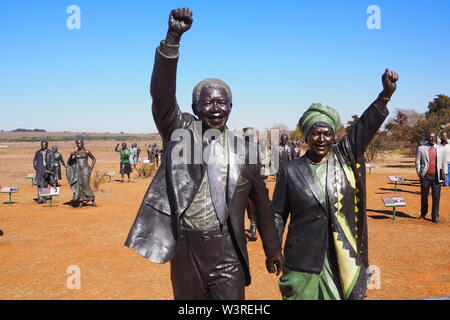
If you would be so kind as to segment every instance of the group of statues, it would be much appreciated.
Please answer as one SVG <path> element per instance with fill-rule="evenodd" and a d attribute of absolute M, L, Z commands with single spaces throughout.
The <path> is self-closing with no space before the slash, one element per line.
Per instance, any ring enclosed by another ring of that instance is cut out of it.
<path fill-rule="evenodd" d="M 37 202 L 42 205 L 47 199 L 41 196 L 40 189 L 50 187 L 59 187 L 58 181 L 62 179 L 61 166 L 66 167 L 66 175 L 71 189 L 73 193 L 72 204 L 77 207 L 82 207 L 90 201 L 94 207 L 96 206 L 95 195 L 90 185 L 90 179 L 91 173 L 96 163 L 96 159 L 92 153 L 85 149 L 83 139 L 76 139 L 76 145 L 77 149 L 71 153 L 66 165 L 63 156 L 59 152 L 57 146 L 52 147 L 52 151 L 48 149 L 48 141 L 42 141 L 40 149 L 36 151 L 33 161 L 33 166 L 36 172 L 35 183 L 38 189 L 37 196 L 38 194 Z M 88 159 L 91 159 L 91 165 L 89 165 Z"/>
<path fill-rule="evenodd" d="M 193 26 L 192 12 L 187 8 L 172 10 L 169 16 L 169 26 L 166 37 L 157 48 L 151 82 L 152 110 L 155 123 L 163 142 L 164 153 L 154 144 L 147 150 L 149 161 L 158 163 L 161 154 L 161 164 L 148 189 L 126 240 L 125 245 L 149 260 L 160 264 L 170 262 L 170 276 L 175 299 L 190 300 L 214 299 L 245 300 L 245 286 L 251 285 L 251 277 L 246 240 L 256 241 L 256 228 L 261 238 L 268 272 L 280 276 L 279 285 L 281 297 L 286 300 L 321 299 L 363 299 L 366 295 L 368 259 L 368 238 L 366 212 L 366 179 L 364 151 L 389 114 L 387 105 L 397 88 L 398 75 L 387 68 L 382 76 L 383 90 L 344 137 L 337 142 L 336 134 L 342 124 L 337 110 L 317 103 L 313 104 L 300 116 L 298 124 L 308 148 L 302 156 L 298 144 L 290 145 L 288 135 L 283 134 L 275 152 L 279 165 L 274 171 L 270 169 L 265 142 L 256 143 L 233 134 L 226 126 L 233 107 L 233 98 L 231 88 L 221 79 L 204 79 L 193 89 L 192 114 L 181 112 L 176 97 L 176 79 L 181 37 Z M 61 166 L 65 167 L 75 202 L 80 206 L 90 201 L 95 207 L 95 196 L 89 184 L 90 175 L 97 161 L 92 153 L 85 149 L 83 139 L 76 139 L 77 150 L 71 153 L 67 165 L 55 146 L 51 152 L 43 141 L 33 161 L 38 189 L 57 184 L 61 176 Z M 449 174 L 440 148 L 435 148 L 436 137 L 429 134 L 427 146 L 418 147 L 417 168 L 422 188 L 422 216 L 426 216 L 429 187 L 433 189 L 433 202 L 440 189 L 436 186 Z M 118 143 L 114 151 L 120 152 L 120 174 L 129 176 L 139 160 L 140 148 L 134 143 L 129 150 L 125 142 L 120 149 Z M 270 201 L 265 177 L 276 173 L 276 187 Z M 250 236 L 245 236 L 245 214 L 246 208 L 251 222 Z M 193 143 L 187 144 L 174 132 L 187 132 Z M 200 162 L 192 159 L 199 148 L 203 157 Z M 437 209 L 433 203 L 433 221 L 438 221 Z M 197 134 L 196 127 L 200 127 L 201 135 Z M 38 196 L 38 203 L 46 201 Z"/>
<path fill-rule="evenodd" d="M 176 77 L 181 36 L 192 27 L 192 12 L 186 8 L 173 10 L 169 16 L 169 27 L 166 37 L 157 48 L 151 84 L 152 110 L 155 123 L 165 145 L 161 164 L 146 194 L 127 238 L 125 245 L 156 264 L 170 262 L 172 288 L 175 299 L 245 299 L 245 287 L 251 283 L 251 279 L 244 225 L 245 209 L 251 204 L 266 258 L 267 271 L 281 276 L 279 283 L 282 299 L 364 299 L 366 291 L 368 262 L 364 150 L 388 115 L 387 104 L 396 89 L 397 74 L 387 68 L 382 77 L 383 90 L 345 137 L 336 144 L 335 133 L 340 127 L 340 118 L 336 110 L 315 103 L 301 116 L 298 124 L 309 148 L 303 156 L 296 158 L 286 145 L 286 137 L 282 138 L 281 152 L 285 163 L 279 167 L 273 200 L 269 201 L 269 195 L 261 169 L 261 155 L 254 161 L 249 160 L 260 148 L 254 143 L 233 134 L 226 126 L 233 107 L 233 99 L 230 87 L 220 79 L 205 79 L 193 89 L 192 114 L 181 112 L 176 97 Z M 202 150 L 203 162 L 195 161 L 196 149 Z M 290 218 L 283 255 L 282 242 L 286 225 Z M 187 143 L 182 139 L 172 139 L 180 135 L 190 138 L 192 143 Z M 201 135 L 197 134 L 197 127 L 201 127 Z"/>
<path fill-rule="evenodd" d="M 33 161 L 33 166 L 36 172 L 35 179 L 35 183 L 38 189 L 37 196 L 37 202 L 40 204 L 46 202 L 46 198 L 42 197 L 39 190 L 43 188 L 54 187 L 59 187 L 59 181 L 62 180 L 62 167 L 66 168 L 66 176 L 73 194 L 72 205 L 80 208 L 89 203 L 96 207 L 95 195 L 90 185 L 90 177 L 96 163 L 96 158 L 91 152 L 85 149 L 83 138 L 77 138 L 75 142 L 76 146 L 76 150 L 70 154 L 67 163 L 65 161 L 57 146 L 53 146 L 51 151 L 48 148 L 48 141 L 42 141 L 40 149 L 36 151 Z M 126 143 L 122 143 L 122 148 L 119 150 L 119 143 L 114 150 L 120 153 L 120 172 L 123 183 L 125 173 L 128 177 L 128 181 L 130 181 L 130 174 L 132 171 L 132 165 L 135 169 L 139 161 L 139 157 L 141 150 L 135 142 L 128 149 Z M 151 163 L 155 163 L 160 151 L 155 143 L 150 147 L 152 154 L 152 158 L 148 157 Z M 89 158 L 91 163 L 89 165 Z"/>

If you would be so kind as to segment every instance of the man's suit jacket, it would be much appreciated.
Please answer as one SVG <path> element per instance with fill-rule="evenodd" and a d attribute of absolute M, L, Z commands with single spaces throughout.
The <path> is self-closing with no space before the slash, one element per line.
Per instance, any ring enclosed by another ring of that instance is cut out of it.
<path fill-rule="evenodd" d="M 194 134 L 194 123 L 197 119 L 190 114 L 181 112 L 175 99 L 177 57 L 168 57 L 163 55 L 158 47 L 156 54 L 155 63 L 151 85 L 151 92 L 153 99 L 152 109 L 155 122 L 164 143 L 164 151 L 161 164 L 146 194 L 131 230 L 127 239 L 125 245 L 151 261 L 158 263 L 164 263 L 170 261 L 175 255 L 177 248 L 177 243 L 180 233 L 180 218 L 192 202 L 200 186 L 206 170 L 206 166 L 202 164 L 177 163 L 173 160 L 172 152 L 179 152 L 180 141 L 171 140 L 171 136 L 176 129 L 187 129 L 184 133 L 188 132 L 193 141 L 192 147 L 202 145 L 202 138 Z M 237 148 L 230 148 L 226 198 L 229 215 L 229 220 L 228 224 L 238 256 L 243 265 L 246 276 L 246 285 L 250 284 L 250 276 L 244 224 L 244 212 L 249 198 L 256 204 L 256 219 L 266 256 L 271 257 L 281 252 L 281 246 L 273 219 L 267 190 L 264 179 L 261 175 L 259 164 L 243 164 L 250 151 L 255 152 L 257 146 L 242 139 L 228 132 L 229 145 Z"/>
<path fill-rule="evenodd" d="M 428 143 L 427 145 L 422 145 L 417 148 L 416 157 L 416 169 L 417 173 L 420 178 L 424 178 L 426 173 L 429 168 L 429 147 Z M 444 154 L 444 150 L 442 146 L 435 144 L 434 147 L 436 148 L 437 158 L 437 170 L 438 180 L 443 180 L 444 178 L 440 174 L 448 175 L 448 166 Z"/>
<path fill-rule="evenodd" d="M 44 159 L 41 153 L 41 150 L 37 150 L 34 157 L 33 162 L 33 166 L 36 171 L 36 177 L 35 179 L 37 187 L 42 185 L 44 181 L 43 182 L 44 175 L 46 170 L 49 171 L 53 170 L 54 164 L 54 156 L 52 151 L 47 149 L 46 152 L 46 156 L 45 167 L 44 164 Z M 50 181 L 46 181 L 52 183 L 52 179 L 47 179 Z"/>

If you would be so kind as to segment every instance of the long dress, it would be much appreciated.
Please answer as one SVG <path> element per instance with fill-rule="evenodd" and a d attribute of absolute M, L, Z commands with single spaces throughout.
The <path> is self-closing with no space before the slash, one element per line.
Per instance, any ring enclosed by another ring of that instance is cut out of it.
<path fill-rule="evenodd" d="M 90 186 L 90 178 L 91 174 L 89 165 L 88 164 L 88 158 L 87 154 L 83 154 L 75 153 L 75 155 L 69 159 L 69 160 L 66 172 L 67 178 L 73 193 L 73 201 L 95 201 L 95 196 Z"/>
<path fill-rule="evenodd" d="M 57 152 L 55 152 L 54 155 L 54 177 L 55 181 L 61 180 L 62 179 L 61 168 L 61 161 L 62 157 L 61 153 Z"/>

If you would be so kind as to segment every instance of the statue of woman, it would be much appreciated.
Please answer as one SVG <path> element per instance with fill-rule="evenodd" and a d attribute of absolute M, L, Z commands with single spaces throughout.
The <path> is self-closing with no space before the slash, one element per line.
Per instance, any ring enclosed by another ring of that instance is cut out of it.
<path fill-rule="evenodd" d="M 66 175 L 73 193 L 72 203 L 80 208 L 86 203 L 91 201 L 93 207 L 96 207 L 95 196 L 90 186 L 90 179 L 91 173 L 96 163 L 96 159 L 91 152 L 85 149 L 83 139 L 77 139 L 76 142 L 77 150 L 71 153 L 67 164 Z M 92 159 L 92 165 L 89 167 L 88 158 Z"/>
<path fill-rule="evenodd" d="M 58 181 L 61 180 L 62 180 L 61 169 L 61 165 L 65 167 L 66 167 L 66 165 L 63 157 L 61 153 L 58 151 L 59 147 L 58 146 L 54 146 L 53 145 L 52 150 L 54 157 L 54 171 L 53 169 L 54 174 L 55 186 L 58 187 L 59 187 L 59 185 Z"/>

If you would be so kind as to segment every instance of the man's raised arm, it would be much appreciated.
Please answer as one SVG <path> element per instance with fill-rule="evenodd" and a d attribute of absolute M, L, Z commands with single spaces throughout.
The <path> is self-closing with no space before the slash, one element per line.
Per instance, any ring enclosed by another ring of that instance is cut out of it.
<path fill-rule="evenodd" d="M 193 20 L 191 11 L 187 8 L 178 9 L 172 10 L 169 17 L 169 26 L 166 39 L 162 41 L 156 52 L 155 62 L 152 76 L 150 92 L 153 99 L 152 109 L 155 122 L 158 129 L 164 141 L 168 140 L 172 131 L 176 128 L 182 116 L 176 101 L 176 75 L 178 59 L 178 53 L 180 40 L 182 35 L 191 28 Z"/>

